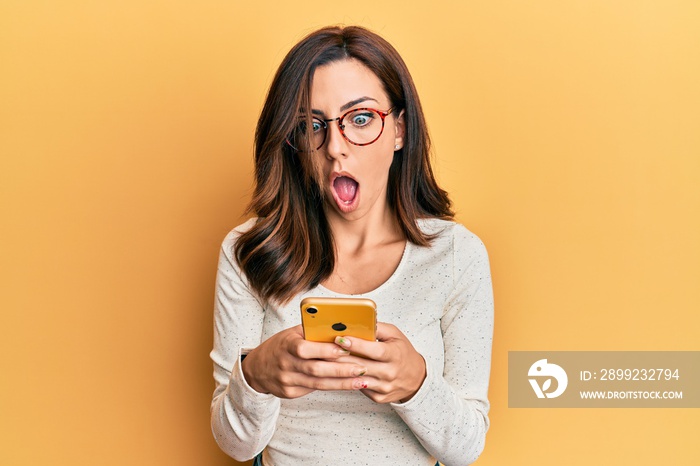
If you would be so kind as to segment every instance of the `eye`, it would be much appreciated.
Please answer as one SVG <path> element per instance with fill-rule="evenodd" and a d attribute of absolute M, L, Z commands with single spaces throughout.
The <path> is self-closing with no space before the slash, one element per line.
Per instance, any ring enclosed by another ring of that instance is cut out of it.
<path fill-rule="evenodd" d="M 318 132 L 323 130 L 323 124 L 319 121 L 315 119 L 312 122 L 312 126 L 311 126 L 313 133 L 318 133 Z"/>
<path fill-rule="evenodd" d="M 313 118 L 311 124 L 311 130 L 312 134 L 316 134 L 324 130 L 326 126 L 324 122 L 316 118 Z M 304 117 L 300 117 L 296 130 L 297 134 L 303 135 L 307 134 L 307 123 Z"/>
<path fill-rule="evenodd" d="M 364 111 L 361 112 L 354 113 L 348 117 L 350 121 L 353 126 L 360 127 L 366 126 L 372 122 L 374 115 L 372 112 Z"/>

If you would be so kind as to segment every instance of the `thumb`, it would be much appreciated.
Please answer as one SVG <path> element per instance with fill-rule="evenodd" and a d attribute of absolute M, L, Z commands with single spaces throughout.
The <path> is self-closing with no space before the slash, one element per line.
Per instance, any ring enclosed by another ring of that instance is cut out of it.
<path fill-rule="evenodd" d="M 378 341 L 386 341 L 397 338 L 401 338 L 403 335 L 401 331 L 394 325 L 380 322 L 381 323 L 377 323 L 377 329 L 376 336 Z"/>

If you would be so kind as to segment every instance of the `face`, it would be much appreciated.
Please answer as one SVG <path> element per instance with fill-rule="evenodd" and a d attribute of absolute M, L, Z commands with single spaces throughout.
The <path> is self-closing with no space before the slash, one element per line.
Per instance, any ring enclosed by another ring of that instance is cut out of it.
<path fill-rule="evenodd" d="M 385 117 L 384 128 L 378 139 L 371 144 L 361 146 L 353 144 L 344 138 L 340 131 L 338 121 L 327 122 L 325 142 L 313 156 L 321 158 L 324 178 L 322 187 L 326 195 L 326 212 L 329 217 L 353 220 L 372 215 L 384 215 L 388 212 L 387 195 L 388 174 L 396 147 L 403 148 L 403 115 L 393 112 Z M 314 74 L 311 89 L 311 102 L 313 117 L 323 120 L 337 118 L 354 109 L 371 108 L 385 112 L 390 109 L 391 104 L 378 77 L 362 63 L 353 59 L 331 63 L 317 68 Z M 365 130 L 362 126 L 376 124 L 381 128 L 381 118 L 376 115 L 378 121 L 371 123 L 368 112 L 358 112 L 350 115 L 346 122 L 345 133 L 357 142 L 363 142 L 357 133 Z"/>

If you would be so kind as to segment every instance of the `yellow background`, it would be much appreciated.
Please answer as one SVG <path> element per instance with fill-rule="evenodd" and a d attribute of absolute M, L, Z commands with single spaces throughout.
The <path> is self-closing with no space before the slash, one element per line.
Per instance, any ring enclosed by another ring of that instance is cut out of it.
<path fill-rule="evenodd" d="M 483 239 L 491 254 L 496 300 L 496 323 L 490 396 L 492 426 L 479 465 L 698 465 L 699 409 L 556 409 L 507 409 L 507 350 L 699 350 L 700 316 L 700 3 L 694 0 L 573 0 L 438 2 L 294 2 L 290 7 L 268 1 L 55 1 L 3 0 L 0 5 L 0 465 L 234 465 L 217 447 L 209 431 L 208 410 L 213 384 L 209 359 L 214 278 L 219 245 L 226 232 L 239 223 L 251 191 L 252 138 L 255 122 L 274 71 L 289 48 L 308 32 L 329 23 L 362 24 L 384 35 L 402 53 L 417 83 L 434 139 L 438 179 L 453 196 L 459 219 Z"/>

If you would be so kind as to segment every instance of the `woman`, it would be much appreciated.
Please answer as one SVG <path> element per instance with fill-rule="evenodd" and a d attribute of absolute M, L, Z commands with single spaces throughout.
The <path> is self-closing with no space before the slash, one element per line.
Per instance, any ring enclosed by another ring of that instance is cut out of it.
<path fill-rule="evenodd" d="M 489 423 L 487 394 L 493 322 L 493 302 L 487 254 L 478 238 L 453 221 L 448 194 L 437 186 L 429 162 L 429 140 L 418 96 L 407 68 L 397 52 L 384 39 L 360 27 L 332 28 L 312 32 L 289 52 L 275 76 L 257 126 L 255 151 L 256 189 L 250 208 L 257 216 L 232 231 L 222 244 L 217 281 L 213 359 L 216 385 L 211 408 L 212 429 L 221 449 L 241 462 L 257 456 L 256 465 L 302 465 L 435 464 L 457 465 L 473 463 L 482 450 Z M 330 343 L 305 342 L 300 325 L 300 300 L 306 296 L 335 297 L 363 296 L 378 304 L 377 342 L 345 337 Z"/>

